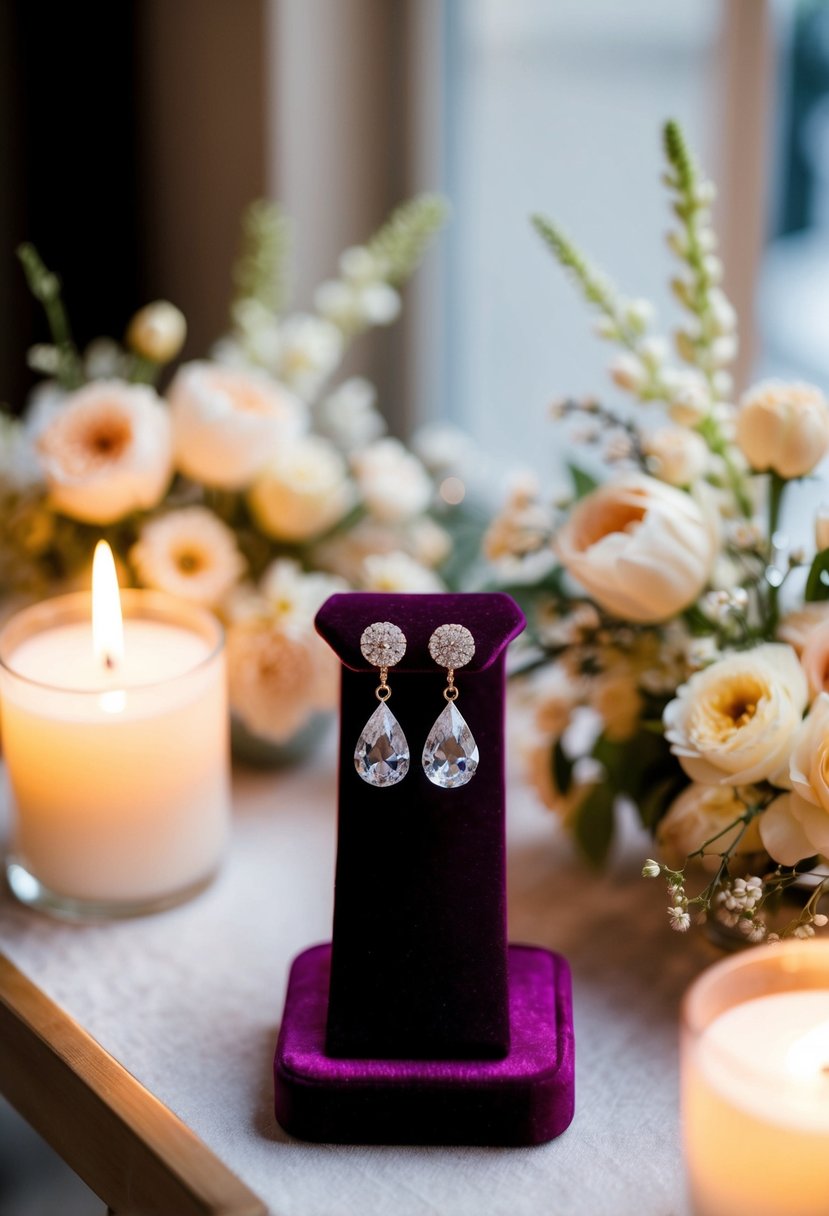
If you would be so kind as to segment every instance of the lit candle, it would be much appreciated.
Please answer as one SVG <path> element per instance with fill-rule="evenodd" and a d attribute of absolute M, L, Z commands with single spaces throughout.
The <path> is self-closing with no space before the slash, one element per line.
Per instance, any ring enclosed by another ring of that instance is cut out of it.
<path fill-rule="evenodd" d="M 222 630 L 211 615 L 178 600 L 152 592 L 119 592 L 110 548 L 99 546 L 95 556 L 92 599 L 82 594 L 51 599 L 15 615 L 0 634 L 0 679 L 3 743 L 12 797 L 13 831 L 8 876 L 14 893 L 23 900 L 68 915 L 132 914 L 171 904 L 207 883 L 218 867 L 229 825 L 228 724 Z"/>
<path fill-rule="evenodd" d="M 694 1216 L 821 1216 L 829 1212 L 829 942 L 803 941 L 763 947 L 719 964 L 702 975 L 686 996 L 683 1024 L 682 1079 L 685 1150 Z"/>

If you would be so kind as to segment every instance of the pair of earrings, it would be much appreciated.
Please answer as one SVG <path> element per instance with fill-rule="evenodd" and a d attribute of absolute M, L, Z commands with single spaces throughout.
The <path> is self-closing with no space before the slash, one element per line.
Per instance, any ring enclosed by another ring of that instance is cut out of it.
<path fill-rule="evenodd" d="M 469 663 L 475 654 L 474 640 L 469 630 L 458 624 L 445 624 L 435 630 L 429 641 L 429 652 L 436 663 L 447 669 L 447 684 L 443 694 L 447 703 L 427 736 L 422 755 L 423 770 L 432 783 L 443 788 L 455 788 L 466 784 L 475 775 L 479 758 L 478 749 L 469 727 L 457 708 L 458 689 L 454 681 L 455 671 Z M 391 692 L 388 682 L 388 671 L 402 659 L 406 651 L 406 639 L 401 629 L 390 622 L 376 622 L 365 629 L 361 637 L 360 649 L 365 659 L 380 670 L 380 682 L 375 691 L 379 705 L 367 722 L 359 738 L 354 755 L 355 768 L 361 778 L 369 784 L 383 787 L 397 784 L 407 775 L 410 761 L 409 746 L 400 724 L 387 705 Z"/>

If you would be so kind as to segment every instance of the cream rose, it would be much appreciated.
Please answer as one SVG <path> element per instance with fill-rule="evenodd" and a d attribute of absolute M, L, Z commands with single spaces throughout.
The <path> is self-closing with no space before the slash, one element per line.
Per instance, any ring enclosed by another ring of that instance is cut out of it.
<path fill-rule="evenodd" d="M 73 518 L 95 524 L 110 524 L 134 511 L 154 507 L 163 496 L 172 475 L 172 455 L 170 421 L 162 401 L 152 389 L 116 381 L 97 381 L 67 396 L 60 407 L 43 426 L 37 438 L 37 451 L 54 509 Z"/>
<path fill-rule="evenodd" d="M 168 393 L 172 415 L 176 465 L 185 475 L 208 486 L 231 490 L 247 488 L 281 444 L 298 436 L 307 426 L 307 409 L 298 398 L 264 374 L 236 369 L 205 361 L 186 363 L 176 374 Z"/>
<path fill-rule="evenodd" d="M 789 645 L 770 642 L 748 651 L 732 653 L 692 676 L 665 709 L 663 717 L 666 737 L 690 779 L 707 784 L 741 785 L 764 780 L 787 786 L 788 764 L 794 737 L 808 699 L 807 682 L 795 653 Z"/>
<path fill-rule="evenodd" d="M 720 865 L 720 853 L 733 846 L 743 825 L 736 822 L 746 811 L 746 802 L 733 787 L 692 783 L 673 802 L 657 827 L 656 837 L 663 858 L 670 867 L 681 868 L 689 854 L 700 849 L 707 840 L 717 837 L 701 860 L 705 869 L 714 870 Z M 736 846 L 735 853 L 743 855 L 761 851 L 763 847 L 759 832 L 757 818 L 750 821 Z"/>
<path fill-rule="evenodd" d="M 790 774 L 792 793 L 777 798 L 760 818 L 760 832 L 765 847 L 773 859 L 784 865 L 792 865 L 816 853 L 829 854 L 829 694 L 820 693 L 797 733 L 791 755 Z"/>
<path fill-rule="evenodd" d="M 669 619 L 693 602 L 706 586 L 717 552 L 715 524 L 706 519 L 696 501 L 684 492 L 643 475 L 632 474 L 598 488 L 576 504 L 556 538 L 555 549 L 563 565 L 599 605 L 615 616 L 635 622 L 654 622 Z"/>
<path fill-rule="evenodd" d="M 749 391 L 742 399 L 737 417 L 737 442 L 754 470 L 762 472 L 771 471 L 786 479 L 802 477 L 816 466 L 829 448 L 829 406 L 819 389 L 803 383 L 786 384 L 776 381 L 765 381 Z"/>
<path fill-rule="evenodd" d="M 248 495 L 249 506 L 259 526 L 269 537 L 290 542 L 305 541 L 318 536 L 339 522 L 353 504 L 354 495 L 344 459 L 333 445 L 320 438 L 311 436 L 302 438 L 284 447 L 269 464 L 252 486 Z"/>

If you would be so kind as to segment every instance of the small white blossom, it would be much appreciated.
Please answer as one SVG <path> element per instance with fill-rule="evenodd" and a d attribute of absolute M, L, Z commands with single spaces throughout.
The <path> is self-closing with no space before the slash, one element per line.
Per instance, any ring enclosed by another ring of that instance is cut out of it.
<path fill-rule="evenodd" d="M 672 906 L 667 909 L 671 928 L 678 932 L 685 932 L 690 928 L 691 922 L 691 918 L 688 912 L 681 906 Z"/>
<path fill-rule="evenodd" d="M 652 859 L 648 859 L 643 866 L 642 871 L 642 877 L 654 878 L 659 877 L 661 873 L 661 867 L 659 863 Z"/>

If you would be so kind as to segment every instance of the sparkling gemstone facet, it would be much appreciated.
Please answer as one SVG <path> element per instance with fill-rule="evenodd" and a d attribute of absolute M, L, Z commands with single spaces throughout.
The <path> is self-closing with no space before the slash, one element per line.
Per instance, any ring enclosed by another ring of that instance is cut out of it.
<path fill-rule="evenodd" d="M 423 750 L 422 763 L 426 775 L 433 784 L 446 788 L 455 788 L 466 784 L 474 775 L 477 769 L 479 758 L 477 745 L 467 723 L 453 702 L 449 702 L 436 720 L 428 736 Z"/>
<path fill-rule="evenodd" d="M 354 759 L 356 771 L 365 782 L 377 786 L 394 785 L 403 779 L 408 771 L 410 756 L 407 740 L 398 721 L 385 702 L 381 702 L 366 723 L 355 748 Z"/>

